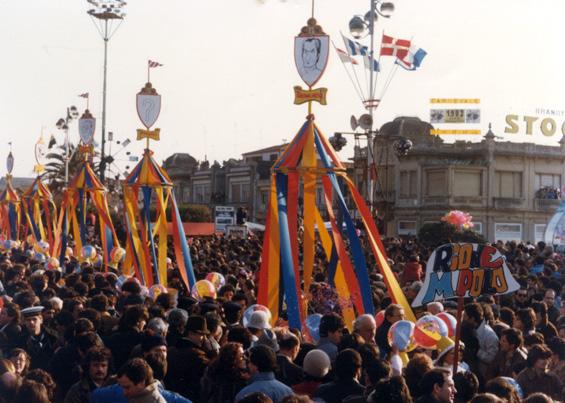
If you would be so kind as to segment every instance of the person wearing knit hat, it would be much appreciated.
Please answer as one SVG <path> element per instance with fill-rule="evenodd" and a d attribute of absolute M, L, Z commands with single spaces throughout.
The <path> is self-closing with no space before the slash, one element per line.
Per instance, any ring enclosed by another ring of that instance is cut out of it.
<path fill-rule="evenodd" d="M 297 394 L 307 395 L 311 398 L 313 398 L 315 390 L 322 384 L 324 377 L 326 377 L 331 367 L 330 357 L 324 351 L 317 349 L 313 349 L 306 354 L 303 364 L 304 376 L 303 382 L 292 386 L 293 391 Z"/>
<path fill-rule="evenodd" d="M 447 337 L 443 337 L 438 341 L 437 346 L 438 355 L 433 365 L 437 368 L 443 368 L 448 370 L 451 372 L 453 371 L 453 367 L 455 356 L 455 342 L 451 338 Z M 469 366 L 465 362 L 461 362 L 462 356 L 461 351 L 458 357 L 458 366 L 457 373 L 464 373 L 469 371 Z M 459 347 L 462 351 L 465 346 L 461 341 Z"/>

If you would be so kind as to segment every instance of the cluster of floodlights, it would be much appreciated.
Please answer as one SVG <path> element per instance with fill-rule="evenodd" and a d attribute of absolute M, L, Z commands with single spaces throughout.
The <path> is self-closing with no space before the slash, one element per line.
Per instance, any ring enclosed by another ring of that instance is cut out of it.
<path fill-rule="evenodd" d="M 356 15 L 349 21 L 349 29 L 352 36 L 356 39 L 363 38 L 370 34 L 372 34 L 375 20 L 377 20 L 379 16 L 385 18 L 389 18 L 394 11 L 395 8 L 393 3 L 389 2 L 384 2 L 380 0 L 373 0 L 371 3 L 371 10 L 367 12 L 364 16 Z"/>
<path fill-rule="evenodd" d="M 92 16 L 96 18 L 104 20 L 111 19 L 123 19 L 126 15 L 123 9 L 127 3 L 122 0 L 87 0 L 88 3 L 92 4 L 95 8 L 88 10 L 87 13 Z"/>

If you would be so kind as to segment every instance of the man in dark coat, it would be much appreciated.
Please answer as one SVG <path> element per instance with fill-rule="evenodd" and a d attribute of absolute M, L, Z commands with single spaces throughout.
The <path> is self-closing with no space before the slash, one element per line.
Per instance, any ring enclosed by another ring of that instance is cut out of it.
<path fill-rule="evenodd" d="M 47 328 L 43 326 L 43 318 L 41 314 L 43 310 L 43 306 L 34 306 L 21 310 L 24 322 L 24 328 L 18 342 L 18 347 L 22 348 L 30 355 L 31 359 L 30 369 L 34 369 L 39 368 L 47 371 L 49 368 L 49 364 L 57 346 L 57 335 Z"/>
<path fill-rule="evenodd" d="M 202 347 L 205 338 L 209 333 L 205 318 L 199 315 L 193 315 L 188 318 L 186 325 L 187 336 L 179 340 L 176 346 L 170 348 L 168 354 L 168 370 L 165 379 L 165 384 L 167 388 L 184 396 L 195 402 L 200 401 L 200 381 L 209 362 L 205 351 Z"/>
<path fill-rule="evenodd" d="M 420 388 L 423 394 L 421 397 L 416 400 L 416 403 L 452 403 L 454 402 L 456 390 L 450 371 L 442 368 L 435 368 L 425 373 L 420 382 Z"/>
<path fill-rule="evenodd" d="M 364 397 L 365 387 L 358 382 L 361 375 L 362 367 L 362 360 L 360 354 L 356 351 L 352 349 L 346 349 L 338 353 L 334 367 L 336 378 L 334 381 L 320 385 L 315 392 L 313 397 L 322 399 L 327 403 L 338 403 L 343 401 L 347 398 L 360 397 Z"/>
<path fill-rule="evenodd" d="M 391 304 L 386 308 L 384 316 L 385 316 L 383 323 L 378 327 L 376 334 L 376 343 L 379 348 L 381 354 L 381 358 L 386 359 L 392 350 L 390 345 L 388 341 L 388 332 L 391 326 L 396 322 L 404 319 L 404 309 L 399 305 L 395 304 Z"/>
<path fill-rule="evenodd" d="M 77 403 L 88 402 L 90 399 L 90 395 L 93 390 L 102 386 L 108 377 L 108 371 L 111 358 L 111 354 L 109 350 L 103 347 L 94 347 L 89 349 L 84 360 L 83 369 L 83 375 L 81 379 L 70 388 L 65 398 L 64 403 Z"/>
<path fill-rule="evenodd" d="M 289 332 L 280 337 L 282 338 L 278 343 L 279 347 L 279 351 L 277 355 L 277 370 L 275 373 L 275 378 L 289 386 L 292 386 L 301 382 L 304 377 L 304 372 L 302 368 L 294 363 L 300 349 L 300 340 L 293 334 Z"/>

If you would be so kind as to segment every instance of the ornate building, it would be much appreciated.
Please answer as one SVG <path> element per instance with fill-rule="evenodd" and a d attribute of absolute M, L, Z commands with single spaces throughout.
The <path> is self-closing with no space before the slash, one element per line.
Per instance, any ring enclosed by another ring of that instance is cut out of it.
<path fill-rule="evenodd" d="M 400 117 L 383 125 L 374 141 L 374 158 L 377 169 L 377 182 L 375 188 L 375 203 L 378 213 L 384 224 L 386 235 L 415 235 L 420 227 L 429 222 L 437 222 L 446 212 L 456 209 L 472 214 L 476 230 L 484 235 L 488 241 L 505 240 L 522 240 L 537 241 L 542 240 L 546 225 L 560 203 L 560 191 L 565 170 L 565 137 L 561 140 L 558 146 L 547 146 L 528 143 L 499 142 L 490 128 L 480 142 L 457 141 L 447 144 L 439 137 L 430 135 L 431 124 L 412 117 Z M 397 157 L 393 149 L 393 142 L 401 136 L 410 139 L 414 146 L 405 156 Z M 358 184 L 367 177 L 358 169 L 356 179 Z M 358 149 L 354 160 L 363 161 L 362 149 Z"/>

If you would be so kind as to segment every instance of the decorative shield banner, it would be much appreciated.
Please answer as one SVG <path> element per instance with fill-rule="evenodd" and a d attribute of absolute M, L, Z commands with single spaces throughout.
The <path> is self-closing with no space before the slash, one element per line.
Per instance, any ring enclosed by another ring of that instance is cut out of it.
<path fill-rule="evenodd" d="M 327 65 L 329 53 L 329 35 L 318 35 L 302 36 L 295 37 L 294 52 L 296 68 L 303 81 L 311 88 L 321 77 Z"/>
<path fill-rule="evenodd" d="M 79 133 L 81 139 L 83 144 L 88 145 L 92 144 L 94 137 L 96 119 L 86 110 L 82 117 L 80 118 L 78 123 Z"/>
<path fill-rule="evenodd" d="M 45 141 L 44 140 L 42 135 L 39 140 L 36 143 L 34 149 L 35 158 L 37 163 L 41 165 L 43 162 L 47 152 Z"/>
<path fill-rule="evenodd" d="M 147 129 L 150 129 L 155 123 L 158 118 L 160 112 L 161 106 L 161 96 L 156 94 L 149 94 L 143 93 L 143 89 L 142 91 L 136 95 L 136 100 L 137 112 L 139 117 L 141 121 Z"/>
<path fill-rule="evenodd" d="M 441 245 L 431 255 L 426 266 L 426 275 L 424 284 L 412 304 L 413 307 L 425 305 L 431 302 L 456 297 L 477 297 L 481 295 L 498 295 L 510 293 L 518 290 L 520 286 L 511 273 L 506 263 L 505 257 L 494 247 L 489 245 L 465 243 L 455 243 Z"/>
<path fill-rule="evenodd" d="M 7 163 L 7 168 L 8 174 L 11 174 L 13 170 L 14 164 L 14 158 L 12 152 L 10 151 L 6 161 Z"/>

